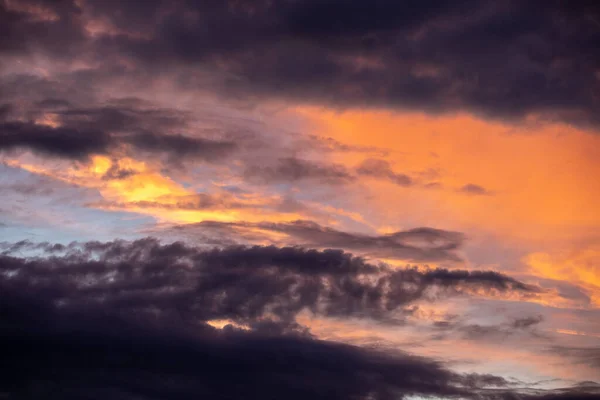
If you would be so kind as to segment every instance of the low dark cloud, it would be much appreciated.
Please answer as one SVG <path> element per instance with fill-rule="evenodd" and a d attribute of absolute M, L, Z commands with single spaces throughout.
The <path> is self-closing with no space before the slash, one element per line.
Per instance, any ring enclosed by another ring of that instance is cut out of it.
<path fill-rule="evenodd" d="M 508 385 L 503 378 L 484 375 L 462 375 L 451 372 L 435 361 L 401 354 L 392 356 L 355 347 L 299 337 L 248 333 L 231 329 L 218 332 L 207 327 L 190 326 L 174 328 L 162 316 L 151 320 L 116 315 L 100 307 L 71 309 L 46 305 L 34 298 L 3 291 L 0 295 L 1 347 L 6 368 L 0 379 L 0 390 L 4 397 L 10 399 L 50 396 L 63 399 L 153 399 L 157 398 L 184 399 L 201 397 L 231 399 L 256 399 L 275 398 L 298 399 L 390 399 L 415 394 L 470 398 L 487 385 Z"/>
<path fill-rule="evenodd" d="M 203 251 L 178 243 L 163 245 L 149 238 L 131 243 L 118 242 L 60 245 L 24 242 L 2 245 L 12 251 L 38 251 L 48 254 L 41 258 L 15 258 L 6 254 L 0 257 L 0 345 L 6 367 L 0 378 L 0 394 L 9 399 L 49 396 L 64 399 L 99 398 L 132 399 L 216 397 L 229 398 L 401 399 L 408 395 L 487 399 L 523 398 L 510 382 L 499 376 L 454 373 L 437 361 L 397 352 L 385 353 L 316 339 L 291 321 L 286 325 L 284 317 L 298 312 L 300 308 L 326 299 L 326 309 L 334 314 L 389 312 L 413 298 L 422 284 L 457 288 L 456 282 L 482 290 L 495 286 L 510 290 L 531 290 L 502 275 L 407 270 L 395 271 L 367 264 L 340 251 L 317 251 L 292 248 L 258 247 Z M 248 332 L 230 325 L 218 331 L 205 323 L 217 317 L 245 323 L 252 329 Z M 567 393 L 590 394 L 595 390 L 590 384 L 572 389 Z"/>
<path fill-rule="evenodd" d="M 92 130 L 84 131 L 68 127 L 60 127 L 54 128 L 50 126 L 18 122 L 5 122 L 0 125 L 0 150 L 28 149 L 40 154 L 50 156 L 72 159 L 84 159 L 93 154 L 103 154 L 107 153 L 112 143 L 112 137 L 103 131 Z"/>
<path fill-rule="evenodd" d="M 186 116 L 179 112 L 172 110 L 153 108 L 147 108 L 142 105 L 136 106 L 135 104 L 117 103 L 118 104 L 91 108 L 69 108 L 51 111 L 47 114 L 56 116 L 60 123 L 67 126 L 71 126 L 83 129 L 95 128 L 112 133 L 118 133 L 123 132 L 127 133 L 151 130 L 171 131 L 185 127 L 186 123 Z"/>
<path fill-rule="evenodd" d="M 39 292 L 48 302 L 72 306 L 101 304 L 105 307 L 151 314 L 154 307 L 183 318 L 202 321 L 227 318 L 243 323 L 271 316 L 283 321 L 293 321 L 298 313 L 306 309 L 318 315 L 361 316 L 386 320 L 392 318 L 395 311 L 417 300 L 432 300 L 438 297 L 474 293 L 519 293 L 525 296 L 538 294 L 540 289 L 495 272 L 434 269 L 421 271 L 414 268 L 394 270 L 384 266 L 376 266 L 338 250 L 315 251 L 292 247 L 231 247 L 222 249 L 204 250 L 179 243 L 162 245 L 151 238 L 132 242 L 91 242 L 67 246 L 21 242 L 11 245 L 5 244 L 0 269 L 3 281 L 30 293 Z M 52 258 L 26 259 L 9 257 L 14 253 L 23 254 L 29 251 L 48 251 Z"/>
<path fill-rule="evenodd" d="M 232 98 L 283 98 L 341 106 L 400 108 L 435 113 L 465 111 L 492 118 L 521 120 L 530 115 L 584 125 L 598 125 L 599 58 L 596 44 L 600 38 L 600 9 L 595 2 L 553 2 L 475 1 L 450 2 L 439 0 L 423 5 L 385 0 L 348 2 L 341 0 L 323 2 L 318 0 L 270 2 L 224 1 L 219 4 L 201 1 L 184 1 L 174 5 L 165 0 L 120 2 L 94 0 L 83 3 L 23 1 L 20 8 L 3 1 L 0 15 L 3 32 L 0 50 L 5 54 L 33 55 L 40 54 L 61 59 L 78 55 L 117 70 L 123 59 L 133 65 L 136 73 L 159 74 L 167 70 L 177 73 L 181 84 L 186 87 L 198 86 Z M 85 27 L 92 22 L 105 21 L 106 30 L 91 35 Z"/>

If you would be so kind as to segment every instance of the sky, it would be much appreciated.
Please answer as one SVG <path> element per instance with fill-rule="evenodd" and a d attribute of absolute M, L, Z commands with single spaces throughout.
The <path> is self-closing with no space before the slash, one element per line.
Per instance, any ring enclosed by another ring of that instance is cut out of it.
<path fill-rule="evenodd" d="M 594 1 L 430 0 L 0 0 L 0 349 L 9 371 L 0 374 L 0 398 L 121 399 L 125 400 L 211 398 L 236 399 L 600 399 L 600 3 Z"/>

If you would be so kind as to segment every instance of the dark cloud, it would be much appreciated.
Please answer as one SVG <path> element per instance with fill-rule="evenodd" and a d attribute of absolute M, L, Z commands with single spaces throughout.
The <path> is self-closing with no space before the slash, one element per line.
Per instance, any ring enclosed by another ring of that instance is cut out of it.
<path fill-rule="evenodd" d="M 72 106 L 70 102 L 64 99 L 54 98 L 46 98 L 36 103 L 37 106 L 43 109 L 59 109 L 68 107 Z"/>
<path fill-rule="evenodd" d="M 21 290 L 48 296 L 47 301 L 72 306 L 103 304 L 116 310 L 134 310 L 140 314 L 152 313 L 154 308 L 185 318 L 201 321 L 228 318 L 242 323 L 272 316 L 283 321 L 293 322 L 298 313 L 305 310 L 324 315 L 352 315 L 388 320 L 404 306 L 420 299 L 434 299 L 440 296 L 474 293 L 494 293 L 515 292 L 525 296 L 538 294 L 540 289 L 495 272 L 434 269 L 421 271 L 414 268 L 394 270 L 384 266 L 372 265 L 339 250 L 316 251 L 290 247 L 234 247 L 210 250 L 203 250 L 178 243 L 162 245 L 151 238 L 132 242 L 92 242 L 67 246 L 22 242 L 12 245 L 4 244 L 4 257 L 0 259 L 0 278 Z M 25 254 L 29 251 L 48 251 L 54 257 L 28 260 L 10 257 L 13 253 Z"/>
<path fill-rule="evenodd" d="M 76 54 L 106 65 L 118 66 L 125 59 L 134 64 L 136 73 L 161 73 L 166 70 L 178 72 L 180 83 L 186 87 L 199 86 L 233 98 L 282 97 L 344 106 L 405 108 L 437 113 L 466 110 L 486 117 L 519 120 L 533 114 L 548 119 L 598 126 L 599 57 L 596 49 L 600 36 L 600 7 L 594 2 L 583 1 L 573 5 L 564 2 L 471 1 L 452 2 L 439 0 L 424 5 L 387 0 L 346 2 L 341 0 L 323 2 L 318 0 L 269 2 L 225 1 L 218 3 L 191 0 L 173 4 L 164 0 L 120 2 L 98 0 L 81 3 L 81 9 L 73 2 L 24 1 L 19 4 L 43 4 L 47 18 L 40 17 L 39 7 L 15 7 L 3 1 L 0 15 L 3 32 L 0 51 L 10 54 L 42 54 L 62 58 Z M 91 36 L 84 27 L 92 21 L 104 23 L 105 29 Z"/>
<path fill-rule="evenodd" d="M 123 168 L 119 167 L 118 163 L 113 162 L 108 170 L 106 171 L 102 177 L 103 180 L 120 180 L 128 178 L 136 174 L 136 171 L 128 168 Z"/>
<path fill-rule="evenodd" d="M 64 127 L 54 128 L 50 126 L 16 122 L 5 122 L 0 124 L 0 150 L 29 149 L 43 155 L 73 159 L 83 159 L 92 154 L 103 154 L 107 153 L 111 144 L 111 136 L 104 132 L 95 130 L 83 131 L 74 128 Z"/>
<path fill-rule="evenodd" d="M 528 329 L 537 325 L 544 321 L 543 316 L 539 315 L 536 316 L 526 317 L 516 319 L 512 322 L 512 326 L 515 328 L 520 329 Z"/>
<path fill-rule="evenodd" d="M 273 166 L 252 165 L 248 166 L 244 173 L 246 178 L 260 182 L 271 183 L 290 183 L 308 180 L 318 181 L 330 184 L 342 184 L 350 182 L 355 179 L 345 167 L 335 164 L 323 164 L 293 157 L 279 158 Z"/>
<path fill-rule="evenodd" d="M 470 195 L 489 195 L 491 194 L 488 190 L 481 186 L 474 184 L 466 184 L 459 189 L 459 193 L 460 192 Z"/>
<path fill-rule="evenodd" d="M 0 105 L 0 121 L 4 121 L 9 115 L 10 114 L 13 107 L 9 104 L 4 104 Z"/>
<path fill-rule="evenodd" d="M 63 100 L 53 99 L 45 99 L 26 109 L 29 116 L 56 118 L 57 127 L 40 123 L 26 122 L 16 119 L 5 119 L 0 125 L 0 150 L 28 149 L 42 155 L 80 160 L 95 154 L 109 154 L 125 146 L 130 146 L 136 153 L 143 152 L 166 155 L 169 161 L 173 163 L 183 160 L 199 160 L 211 162 L 222 159 L 234 152 L 237 146 L 234 142 L 200 137 L 185 136 L 177 133 L 164 133 L 187 127 L 186 115 L 178 111 L 137 106 L 132 101 L 118 102 L 114 105 L 92 108 L 79 108 L 67 107 L 69 103 Z M 109 176 L 121 176 L 127 171 L 110 171 Z M 7 109 L 7 115 L 13 110 Z"/>
<path fill-rule="evenodd" d="M 63 399 L 154 399 L 158 398 L 179 399 L 199 398 L 250 399 L 284 398 L 289 399 L 384 399 L 401 398 L 409 394 L 473 397 L 486 386 L 497 385 L 506 386 L 507 382 L 500 377 L 455 374 L 435 361 L 401 354 L 391 356 L 350 346 L 292 336 L 246 333 L 232 329 L 217 332 L 207 327 L 187 326 L 188 330 L 172 328 L 164 318 L 158 317 L 153 321 L 115 315 L 102 307 L 72 310 L 43 304 L 37 299 L 4 291 L 0 293 L 1 348 L 6 369 L 0 378 L 0 390 L 5 398 L 12 399 L 50 396 Z"/>
<path fill-rule="evenodd" d="M 453 373 L 437 361 L 397 352 L 384 354 L 377 351 L 317 340 L 297 326 L 265 317 L 265 310 L 273 317 L 297 313 L 299 306 L 326 299 L 330 309 L 345 314 L 350 310 L 389 309 L 414 297 L 412 286 L 422 280 L 431 284 L 450 286 L 455 284 L 452 271 L 423 273 L 415 270 L 393 271 L 370 265 L 341 252 L 267 247 L 235 248 L 205 252 L 181 244 L 161 245 L 154 240 L 144 239 L 133 243 L 119 242 L 60 245 L 24 242 L 4 245 L 15 251 L 42 251 L 52 255 L 41 258 L 16 258 L 4 255 L 0 259 L 0 346 L 6 368 L 0 378 L 0 394 L 9 399 L 49 396 L 64 399 L 88 398 L 143 399 L 163 398 L 182 399 L 201 397 L 236 399 L 241 398 L 390 399 L 413 395 L 477 399 L 522 398 L 506 379 L 497 376 Z M 459 273 L 463 285 L 474 285 L 479 290 L 509 278 L 485 275 L 473 280 L 469 273 Z M 230 325 L 221 330 L 214 329 L 205 323 L 212 318 L 228 318 L 248 323 L 252 331 L 244 331 Z M 572 389 L 569 393 L 593 393 L 594 387 L 590 384 Z M 378 281 L 369 282 L 366 278 L 379 276 Z M 389 294 L 383 295 L 384 287 L 391 287 Z M 389 303 L 381 309 L 385 296 Z"/>
<path fill-rule="evenodd" d="M 77 50 L 84 44 L 86 40 L 80 17 L 81 11 L 73 1 L 69 0 L 59 1 L 37 0 L 21 0 L 17 2 L 6 1 L 0 2 L 0 52 L 11 55 L 20 55 L 32 52 L 63 57 L 75 55 Z"/>
<path fill-rule="evenodd" d="M 401 186 L 411 186 L 413 182 L 412 178 L 407 175 L 394 172 L 387 161 L 379 159 L 367 159 L 357 168 L 357 172 L 362 175 L 371 176 L 388 179 L 394 183 Z"/>
<path fill-rule="evenodd" d="M 49 112 L 57 116 L 62 124 L 84 129 L 95 128 L 114 133 L 121 132 L 134 133 L 151 130 L 171 131 L 185 127 L 189 116 L 182 112 L 171 109 L 157 108 L 136 99 L 114 99 L 111 104 L 95 107 L 83 108 L 71 107 Z M 148 140 L 153 140 L 152 136 Z"/>
<path fill-rule="evenodd" d="M 600 38 L 600 9 L 595 2 L 581 2 L 574 6 L 561 2 L 468 1 L 452 2 L 441 0 L 423 5 L 385 0 L 357 2 L 306 0 L 289 2 L 264 2 L 226 1 L 219 4 L 189 1 L 165 14 L 165 2 L 120 4 L 91 1 L 89 9 L 113 22 L 125 31 L 138 24 L 147 37 L 106 35 L 93 41 L 97 51 L 110 59 L 117 55 L 132 57 L 142 69 L 187 66 L 196 66 L 213 74 L 200 85 L 230 96 L 257 96 L 284 97 L 345 106 L 396 107 L 437 112 L 468 111 L 490 117 L 520 120 L 531 114 L 540 114 L 547 118 L 597 126 L 599 56 L 595 45 Z M 184 84 L 197 84 L 193 75 L 182 78 Z"/>
<path fill-rule="evenodd" d="M 146 132 L 129 136 L 124 140 L 139 150 L 157 153 L 168 151 L 172 157 L 179 158 L 201 159 L 211 161 L 220 160 L 230 154 L 236 149 L 236 145 L 232 142 L 214 140 L 199 138 L 194 138 L 181 135 L 159 135 Z"/>

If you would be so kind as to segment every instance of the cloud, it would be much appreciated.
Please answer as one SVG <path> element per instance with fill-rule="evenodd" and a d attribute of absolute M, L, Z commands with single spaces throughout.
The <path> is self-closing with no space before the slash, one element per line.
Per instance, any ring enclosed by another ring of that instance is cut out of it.
<path fill-rule="evenodd" d="M 350 145 L 339 141 L 333 138 L 313 135 L 306 135 L 306 136 L 297 140 L 296 145 L 301 151 L 305 149 L 310 151 L 315 149 L 326 152 L 363 153 L 370 153 L 384 156 L 388 154 L 389 150 L 380 147 L 360 145 Z"/>
<path fill-rule="evenodd" d="M 345 106 L 396 107 L 438 112 L 468 111 L 490 117 L 520 119 L 535 113 L 569 122 L 597 124 L 595 93 L 598 88 L 598 57 L 582 55 L 594 54 L 600 12 L 596 4 L 588 3 L 567 7 L 561 3 L 545 4 L 483 1 L 455 4 L 441 0 L 427 6 L 405 5 L 389 0 L 359 1 L 352 5 L 340 0 L 323 3 L 317 0 L 294 2 L 224 2 L 216 6 L 201 2 L 185 2 L 164 15 L 165 2 L 133 2 L 127 5 L 94 1 L 85 3 L 82 11 L 90 21 L 108 21 L 109 27 L 84 43 L 108 60 L 124 56 L 136 61 L 136 67 L 146 70 L 195 66 L 210 72 L 209 78 L 199 84 L 231 97 L 248 96 L 289 98 Z M 47 23 L 47 29 L 77 29 L 78 25 L 67 18 Z M 77 46 L 82 41 L 80 32 L 71 40 L 67 37 L 57 39 Z M 196 82 L 189 75 L 182 78 L 183 82 Z M 60 55 L 65 52 L 53 46 L 52 50 Z M 36 46 L 33 51 L 49 51 Z M 9 29 L 17 29 L 22 25 L 14 24 Z"/>
<path fill-rule="evenodd" d="M 469 340 L 493 340 L 498 338 L 505 339 L 510 336 L 524 334 L 529 334 L 534 336 L 538 339 L 544 337 L 532 327 L 542 321 L 541 319 L 534 323 L 529 320 L 526 321 L 532 325 L 526 326 L 512 324 L 490 325 L 469 324 L 456 326 L 454 328 L 460 335 Z"/>
<path fill-rule="evenodd" d="M 75 159 L 83 159 L 93 154 L 106 154 L 111 144 L 111 136 L 101 131 L 81 131 L 76 129 L 65 127 L 61 127 L 55 128 L 50 126 L 46 126 L 16 122 L 5 122 L 0 125 L 0 150 L 11 150 L 27 148 L 40 154 L 64 158 Z"/>
<path fill-rule="evenodd" d="M 106 155 L 124 151 L 139 153 L 144 152 L 156 155 L 166 155 L 171 163 L 183 160 L 196 160 L 212 162 L 223 159 L 233 153 L 237 147 L 232 141 L 189 136 L 178 133 L 164 133 L 186 128 L 186 116 L 174 110 L 150 108 L 131 99 L 114 101 L 114 105 L 91 108 L 65 108 L 70 103 L 63 100 L 45 99 L 20 112 L 26 112 L 33 121 L 23 122 L 18 112 L 13 112 L 12 118 L 5 118 L 0 125 L 0 150 L 28 149 L 41 155 L 80 161 L 94 155 Z"/>
<path fill-rule="evenodd" d="M 14 2 L 3 1 L 0 5 L 0 52 L 10 55 L 20 55 L 32 52 L 38 52 L 55 56 L 66 57 L 76 55 L 76 50 L 85 43 L 86 39 L 81 22 L 80 15 L 81 11 L 73 1 L 53 2 L 40 0 Z"/>
<path fill-rule="evenodd" d="M 266 183 L 295 182 L 310 180 L 331 184 L 342 184 L 350 182 L 355 179 L 343 166 L 334 164 L 322 164 L 307 160 L 291 157 L 279 158 L 274 166 L 265 166 L 251 165 L 245 169 L 244 176 L 248 179 Z"/>
<path fill-rule="evenodd" d="M 429 284 L 455 286 L 454 272 L 391 271 L 371 265 L 342 252 L 263 247 L 203 251 L 177 243 L 163 246 L 150 238 L 133 242 L 93 242 L 65 245 L 23 242 L 11 245 L 13 251 L 45 251 L 50 256 L 18 258 L 5 255 L 0 258 L 0 345 L 7 369 L 0 379 L 0 392 L 9 398 L 52 396 L 63 398 L 82 398 L 152 399 L 158 395 L 172 399 L 196 397 L 249 398 L 382 399 L 403 398 L 407 395 L 435 396 L 445 398 L 519 398 L 520 393 L 503 377 L 481 374 L 460 374 L 450 371 L 440 362 L 399 352 L 383 352 L 319 340 L 299 331 L 285 331 L 276 319 L 264 318 L 264 310 L 275 316 L 293 315 L 302 303 L 313 304 L 318 298 L 327 298 L 331 310 L 340 316 L 351 310 L 366 312 L 377 307 L 387 313 L 391 305 L 410 301 L 411 286 L 423 280 Z M 463 284 L 483 288 L 503 280 L 514 286 L 514 281 L 500 276 L 482 275 L 476 278 L 464 272 L 456 276 Z M 251 331 L 240 330 L 232 324 L 215 330 L 207 324 L 218 317 L 247 322 Z M 569 393 L 594 393 L 594 386 L 572 388 Z M 383 308 L 376 306 L 387 296 L 393 301 Z M 378 274 L 386 281 L 370 282 L 368 278 Z M 390 293 L 382 296 L 385 287 L 391 287 Z"/>
<path fill-rule="evenodd" d="M 519 329 L 527 329 L 535 326 L 543 322 L 543 318 L 541 315 L 527 317 L 515 319 L 512 323 L 512 327 Z"/>
<path fill-rule="evenodd" d="M 319 315 L 332 316 L 362 316 L 379 319 L 393 319 L 395 311 L 416 300 L 463 294 L 516 292 L 527 296 L 539 293 L 540 289 L 495 272 L 434 269 L 421 271 L 414 268 L 394 270 L 384 266 L 372 265 L 339 250 L 317 251 L 291 247 L 231 247 L 220 249 L 204 250 L 179 243 L 163 245 L 151 238 L 131 242 L 90 242 L 68 246 L 22 242 L 12 245 L 4 244 L 5 251 L 0 263 L 2 279 L 10 285 L 32 292 L 48 293 L 47 302 L 74 306 L 103 304 L 116 310 L 135 310 L 141 314 L 152 313 L 153 306 L 197 320 L 228 319 L 242 323 L 272 316 L 284 321 L 294 321 L 296 315 L 306 309 Z M 48 251 L 53 257 L 27 259 L 10 257 L 15 252 L 22 254 L 28 251 Z"/>
<path fill-rule="evenodd" d="M 241 243 L 252 243 L 256 241 L 266 241 L 296 244 L 309 247 L 324 248 L 337 248 L 359 253 L 363 255 L 378 258 L 391 258 L 415 262 L 460 262 L 461 258 L 456 253 L 463 245 L 465 238 L 463 233 L 423 227 L 381 235 L 371 235 L 347 232 L 320 225 L 312 221 L 302 220 L 291 222 L 274 223 L 266 222 L 224 222 L 208 221 L 192 224 L 181 225 L 166 229 L 162 234 L 179 236 L 193 239 L 199 236 L 209 236 L 213 233 L 220 232 Z M 281 238 L 281 234 L 285 234 L 287 238 Z"/>
<path fill-rule="evenodd" d="M 132 145 L 139 150 L 155 153 L 167 152 L 174 157 L 198 159 L 210 161 L 219 160 L 230 154 L 235 150 L 236 146 L 233 142 L 211 140 L 209 139 L 187 137 L 182 135 L 159 135 L 146 132 L 144 133 L 135 134 L 125 138 L 126 142 Z"/>
<path fill-rule="evenodd" d="M 389 162 L 379 159 L 367 159 L 357 168 L 357 172 L 362 175 L 371 176 L 388 179 L 394 183 L 401 186 L 411 186 L 413 182 L 412 178 L 404 174 L 395 173 L 391 168 Z"/>
<path fill-rule="evenodd" d="M 584 364 L 600 370 L 600 347 L 580 347 L 558 346 L 552 346 L 547 351 L 554 354 L 558 354 L 571 360 L 571 362 L 578 364 Z"/>
<path fill-rule="evenodd" d="M 241 399 L 287 398 L 292 399 L 389 399 L 411 394 L 446 396 L 470 396 L 484 386 L 507 385 L 501 377 L 457 374 L 449 371 L 437 362 L 400 353 L 392 356 L 351 346 L 299 337 L 246 333 L 229 328 L 221 332 L 206 327 L 182 326 L 169 326 L 168 319 L 161 316 L 152 321 L 136 318 L 132 315 L 117 315 L 110 310 L 83 307 L 73 310 L 45 305 L 38 299 L 3 291 L 1 310 L 2 349 L 7 370 L 0 379 L 0 389 L 8 398 L 35 397 L 50 395 L 66 399 L 85 398 L 151 399 L 159 396 L 171 399 L 198 397 Z"/>
<path fill-rule="evenodd" d="M 584 125 L 598 125 L 597 102 L 599 58 L 595 54 L 595 44 L 599 39 L 600 10 L 595 3 L 586 2 L 576 5 L 482 1 L 468 1 L 458 4 L 440 0 L 426 6 L 400 4 L 391 0 L 346 2 L 310 0 L 271 3 L 267 2 L 225 1 L 217 5 L 204 2 L 183 2 L 165 12 L 168 1 L 115 3 L 95 0 L 83 3 L 27 1 L 20 7 L 4 2 L 2 8 L 3 39 L 0 51 L 13 55 L 41 54 L 61 59 L 78 56 L 103 65 L 112 65 L 114 72 L 129 73 L 120 63 L 125 59 L 136 73 L 160 74 L 167 69 L 176 73 L 183 87 L 196 86 L 232 98 L 282 98 L 347 107 L 377 107 L 419 110 L 432 113 L 465 111 L 491 118 L 523 120 L 530 116 Z"/>
<path fill-rule="evenodd" d="M 467 184 L 463 186 L 457 191 L 470 195 L 489 195 L 491 194 L 488 190 L 481 186 L 474 184 Z"/>

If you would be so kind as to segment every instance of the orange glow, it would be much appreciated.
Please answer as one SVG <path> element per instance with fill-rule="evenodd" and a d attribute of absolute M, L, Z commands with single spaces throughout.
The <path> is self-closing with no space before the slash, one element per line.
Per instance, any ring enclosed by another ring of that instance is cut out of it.
<path fill-rule="evenodd" d="M 458 226 L 504 233 L 513 238 L 546 239 L 548 235 L 568 237 L 576 230 L 587 229 L 600 225 L 600 211 L 597 206 L 600 190 L 597 179 L 600 174 L 600 137 L 563 125 L 540 125 L 519 127 L 481 120 L 467 115 L 450 115 L 434 117 L 416 113 L 395 113 L 380 111 L 356 111 L 338 112 L 314 108 L 300 108 L 295 111 L 309 120 L 315 135 L 333 138 L 349 145 L 382 147 L 391 151 L 388 160 L 396 172 L 408 174 L 417 178 L 419 189 L 403 188 L 381 180 L 370 179 L 366 188 L 377 205 L 371 207 L 382 211 L 387 221 L 401 219 L 409 212 L 429 226 Z M 468 196 L 455 190 L 469 183 L 480 185 L 492 192 L 494 196 Z M 335 154 L 332 161 L 354 167 L 364 160 L 364 154 L 347 153 Z M 439 171 L 439 179 L 420 178 L 420 174 L 432 168 Z M 426 189 L 420 187 L 434 181 L 440 183 L 444 189 Z"/>
<path fill-rule="evenodd" d="M 596 248 L 587 248 L 582 250 L 569 252 L 565 252 L 552 255 L 547 253 L 540 252 L 531 254 L 526 257 L 524 261 L 530 268 L 533 274 L 543 277 L 556 280 L 562 280 L 579 284 L 588 292 L 594 305 L 600 307 L 600 250 Z"/>
<path fill-rule="evenodd" d="M 583 336 L 600 337 L 600 334 L 594 334 L 576 331 L 572 330 L 562 329 L 557 329 L 556 332 L 562 334 L 578 336 Z"/>
<path fill-rule="evenodd" d="M 225 326 L 230 325 L 236 328 L 244 330 L 250 330 L 247 326 L 235 323 L 234 321 L 226 319 L 223 319 L 219 320 L 213 320 L 207 321 L 207 324 L 215 328 L 219 329 L 223 329 Z"/>

